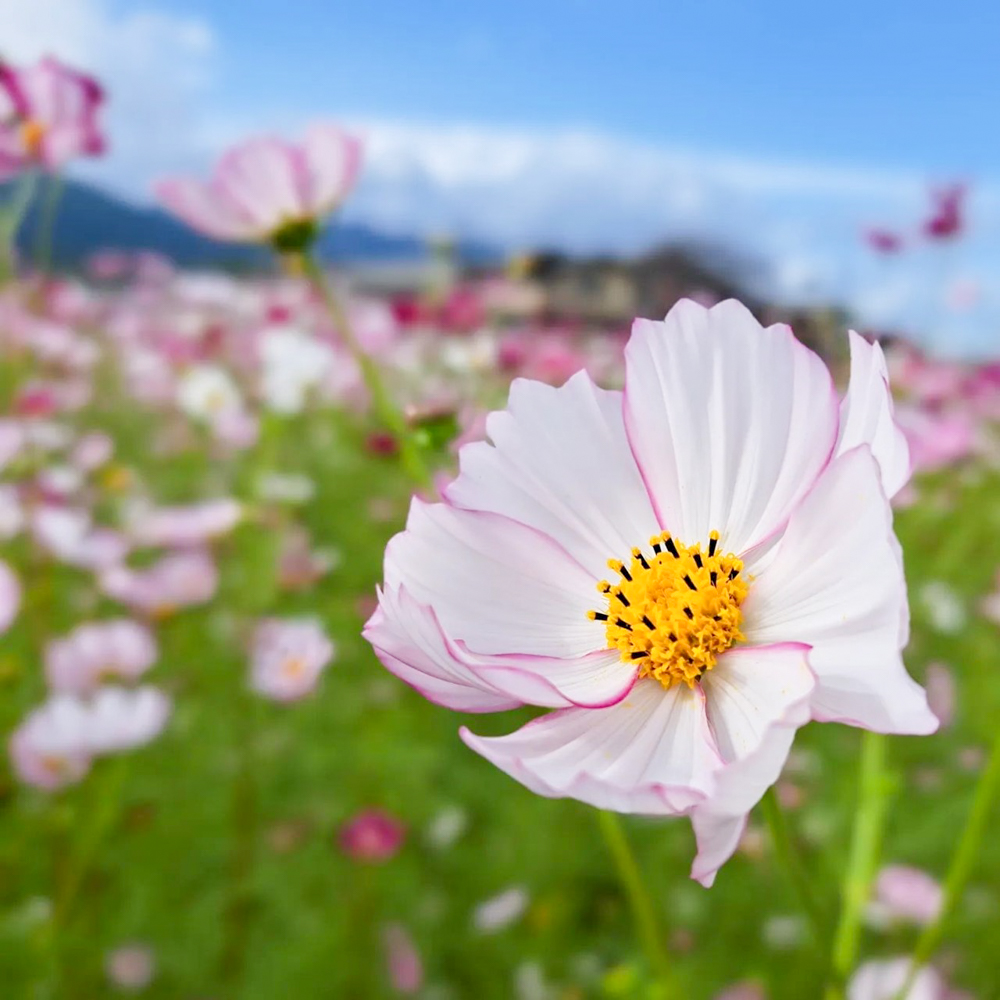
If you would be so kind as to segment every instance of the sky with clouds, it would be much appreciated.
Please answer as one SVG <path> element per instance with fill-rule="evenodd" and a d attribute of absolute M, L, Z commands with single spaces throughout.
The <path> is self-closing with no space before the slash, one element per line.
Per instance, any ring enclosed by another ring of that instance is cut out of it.
<path fill-rule="evenodd" d="M 51 52 L 95 72 L 107 83 L 113 153 L 106 161 L 86 167 L 86 177 L 137 200 L 147 198 L 151 179 L 175 171 L 205 171 L 224 145 L 256 130 L 293 133 L 317 115 L 346 120 L 367 137 L 365 180 L 348 210 L 351 217 L 399 232 L 456 232 L 517 249 L 545 244 L 581 251 L 636 251 L 665 239 L 693 238 L 726 246 L 755 265 L 769 292 L 790 302 L 845 300 L 872 325 L 904 324 L 935 349 L 949 353 L 1000 353 L 1000 72 L 1000 7 L 989 1 L 841 0 L 835 6 L 775 0 L 506 0 L 501 4 L 390 0 L 370 3 L 321 0 L 0 0 L 0 53 L 16 62 Z M 859 233 L 869 224 L 914 232 L 927 211 L 927 185 L 954 179 L 971 183 L 970 232 L 962 242 L 945 248 L 918 245 L 898 258 L 877 260 L 860 244 Z"/>

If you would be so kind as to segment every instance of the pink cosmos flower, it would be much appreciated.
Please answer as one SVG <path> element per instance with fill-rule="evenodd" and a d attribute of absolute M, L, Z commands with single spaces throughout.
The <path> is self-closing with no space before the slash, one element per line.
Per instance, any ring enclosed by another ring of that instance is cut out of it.
<path fill-rule="evenodd" d="M 80 780 L 89 770 L 94 757 L 136 748 L 149 742 L 161 732 L 169 716 L 171 707 L 169 699 L 155 688 L 145 687 L 133 690 L 105 686 L 87 699 L 64 693 L 57 694 L 27 716 L 11 736 L 9 747 L 14 770 L 24 782 L 46 790 L 55 790 Z"/>
<path fill-rule="evenodd" d="M 907 956 L 885 960 L 869 961 L 859 968 L 848 984 L 847 1000 L 895 1000 L 899 992 L 905 985 L 910 970 L 910 961 Z M 949 992 L 945 983 L 939 973 L 930 966 L 920 969 L 910 990 L 906 994 L 903 1000 L 948 1000 Z"/>
<path fill-rule="evenodd" d="M 922 472 L 940 469 L 969 457 L 975 449 L 977 442 L 976 425 L 971 415 L 963 411 L 938 411 L 902 404 L 898 409 L 897 420 L 907 439 L 914 469 Z"/>
<path fill-rule="evenodd" d="M 211 600 L 218 586 L 218 571 L 210 554 L 196 550 L 166 554 L 154 563 L 142 569 L 134 569 L 125 565 L 115 566 L 101 575 L 100 584 L 104 593 L 138 612 L 155 617 L 165 617 L 181 608 L 205 603 Z"/>
<path fill-rule="evenodd" d="M 301 146 L 270 137 L 253 138 L 224 154 L 209 183 L 193 179 L 168 179 L 157 184 L 156 193 L 164 205 L 191 226 L 213 238 L 229 241 L 271 243 L 281 250 L 300 250 L 314 239 L 320 222 L 343 201 L 353 184 L 360 164 L 360 144 L 333 125 L 320 123 L 310 127 Z"/>
<path fill-rule="evenodd" d="M 964 228 L 964 204 L 968 192 L 965 184 L 957 183 L 945 187 L 931 190 L 931 198 L 934 206 L 932 213 L 923 226 L 924 235 L 933 240 L 949 239 L 961 235 Z"/>
<path fill-rule="evenodd" d="M 424 976 L 422 959 L 408 931 L 401 924 L 391 923 L 383 929 L 383 942 L 390 983 L 396 992 L 406 995 L 417 993 L 423 985 Z"/>
<path fill-rule="evenodd" d="M 97 121 L 98 110 L 104 99 L 102 90 L 93 78 L 72 70 L 54 58 L 44 58 L 33 66 L 21 69 L 0 64 L 0 176 L 39 166 L 52 171 L 58 170 L 75 156 L 95 156 L 104 152 L 105 142 Z"/>
<path fill-rule="evenodd" d="M 293 619 L 268 618 L 260 622 L 255 630 L 251 658 L 251 686 L 257 692 L 276 701 L 287 702 L 298 700 L 312 692 L 322 672 L 334 655 L 334 647 L 318 621 L 309 618 Z"/>
<path fill-rule="evenodd" d="M 134 680 L 142 675 L 155 663 L 158 653 L 155 639 L 147 627 L 127 619 L 112 619 L 78 626 L 64 638 L 49 642 L 45 651 L 45 667 L 47 682 L 54 691 L 81 694 L 92 690 L 108 679 Z"/>
<path fill-rule="evenodd" d="M 145 989 L 153 980 L 156 969 L 155 957 L 151 948 L 138 942 L 119 946 L 107 954 L 105 965 L 106 975 L 111 983 L 120 990 L 133 991 Z"/>
<path fill-rule="evenodd" d="M 21 590 L 18 578 L 6 562 L 0 559 L 0 635 L 10 628 L 17 616 L 21 601 Z"/>
<path fill-rule="evenodd" d="M 756 983 L 750 982 L 744 982 L 735 984 L 725 989 L 713 999 L 716 1000 L 766 1000 L 767 996 L 762 986 Z"/>
<path fill-rule="evenodd" d="M 955 716 L 957 695 L 955 679 L 951 668 L 942 663 L 932 663 L 927 666 L 925 681 L 925 686 L 927 693 L 929 706 L 939 720 L 942 727 L 947 728 L 953 723 Z"/>
<path fill-rule="evenodd" d="M 853 333 L 849 392 L 840 400 L 823 362 L 780 325 L 763 329 L 743 306 L 730 300 L 708 309 L 684 300 L 661 322 L 637 320 L 625 354 L 625 392 L 602 391 L 582 372 L 557 389 L 522 380 L 513 382 L 508 408 L 487 419 L 490 443 L 469 444 L 460 452 L 460 473 L 439 505 L 413 500 L 406 530 L 386 548 L 384 589 L 364 632 L 386 667 L 436 702 L 465 712 L 501 711 L 525 703 L 557 709 L 508 736 L 484 738 L 462 729 L 466 744 L 540 795 L 572 798 L 619 812 L 691 816 L 700 848 L 691 873 L 707 886 L 738 844 L 747 813 L 780 773 L 797 728 L 813 717 L 891 733 L 930 733 L 938 726 L 922 690 L 905 671 L 900 652 L 909 631 L 906 587 L 889 502 L 910 473 L 905 439 L 894 423 L 883 353 Z"/>
<path fill-rule="evenodd" d="M 359 813 L 343 826 L 339 835 L 339 843 L 344 853 L 354 860 L 369 863 L 382 863 L 392 858 L 399 851 L 405 839 L 405 828 L 401 822 L 389 814 L 379 809 L 368 809 Z"/>
<path fill-rule="evenodd" d="M 878 924 L 900 921 L 905 921 L 923 925 L 933 922 L 941 911 L 944 895 L 940 883 L 919 869 L 905 865 L 886 865 L 878 874 L 874 889 L 874 897 L 869 908 L 869 917 Z"/>
<path fill-rule="evenodd" d="M 93 570 L 105 570 L 118 564 L 128 553 L 128 542 L 114 530 L 93 526 L 90 514 L 81 509 L 48 505 L 36 509 L 33 514 L 31 528 L 36 539 L 52 556 L 66 564 Z"/>
<path fill-rule="evenodd" d="M 888 255 L 898 253 L 902 248 L 904 242 L 898 234 L 888 230 L 872 228 L 865 231 L 864 236 L 865 243 L 875 252 Z"/>
<path fill-rule="evenodd" d="M 159 547 L 181 547 L 186 548 L 203 545 L 230 532 L 238 523 L 242 515 L 242 505 L 237 501 L 228 497 L 191 504 L 147 509 L 135 514 L 129 526 L 129 534 L 135 543 L 142 546 Z"/>

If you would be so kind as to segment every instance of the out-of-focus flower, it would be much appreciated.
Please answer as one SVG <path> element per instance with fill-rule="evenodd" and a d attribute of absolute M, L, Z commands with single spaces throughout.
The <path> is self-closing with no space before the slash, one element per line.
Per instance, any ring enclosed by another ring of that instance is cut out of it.
<path fill-rule="evenodd" d="M 181 378 L 177 387 L 177 403 L 181 410 L 193 419 L 206 423 L 212 424 L 242 410 L 242 399 L 238 388 L 226 370 L 214 365 L 200 365 L 191 368 Z"/>
<path fill-rule="evenodd" d="M 315 484 L 312 479 L 303 474 L 268 472 L 258 478 L 256 486 L 257 496 L 264 501 L 274 503 L 284 503 L 298 505 L 307 503 L 314 498 L 316 490 Z"/>
<path fill-rule="evenodd" d="M 129 546 L 127 540 L 117 532 L 106 528 L 95 527 L 88 512 L 80 509 L 47 505 L 34 510 L 32 517 L 31 528 L 36 540 L 55 558 L 67 564 L 91 570 L 105 570 L 120 563 L 128 553 Z"/>
<path fill-rule="evenodd" d="M 998 572 L 993 590 L 982 598 L 979 605 L 980 612 L 987 618 L 995 623 L 1000 624 L 1000 572 Z"/>
<path fill-rule="evenodd" d="M 301 412 L 306 403 L 309 393 L 321 384 L 336 362 L 333 348 L 300 330 L 288 327 L 278 327 L 263 332 L 260 349 L 262 368 L 261 391 L 266 405 L 276 412 L 289 415 Z"/>
<path fill-rule="evenodd" d="M 145 626 L 127 619 L 113 619 L 79 625 L 64 638 L 50 641 L 45 648 L 45 666 L 46 678 L 51 689 L 55 691 L 78 694 L 89 692 L 105 681 L 112 679 L 129 681 L 137 679 L 155 663 L 158 653 L 154 636 Z"/>
<path fill-rule="evenodd" d="M 213 598 L 218 585 L 218 571 L 210 555 L 198 550 L 166 554 L 154 563 L 142 569 L 134 569 L 124 565 L 116 566 L 100 575 L 100 585 L 105 594 L 139 612 L 155 617 L 164 617 L 184 607 L 206 603 Z"/>
<path fill-rule="evenodd" d="M 424 976 L 422 959 L 411 936 L 405 927 L 398 923 L 390 923 L 383 930 L 382 937 L 389 979 L 393 989 L 397 992 L 406 995 L 418 992 L 423 984 Z"/>
<path fill-rule="evenodd" d="M 870 249 L 881 254 L 896 254 L 902 249 L 903 241 L 899 234 L 888 230 L 876 228 L 870 228 L 864 232 L 864 240 Z"/>
<path fill-rule="evenodd" d="M 98 126 L 97 114 L 104 97 L 101 88 L 93 78 L 72 70 L 54 58 L 44 58 L 33 66 L 19 69 L 5 64 L 0 65 L 0 176 L 37 166 L 56 171 L 74 157 L 99 155 L 104 149 L 104 138 Z"/>
<path fill-rule="evenodd" d="M 114 452 L 114 442 L 109 435 L 99 432 L 91 432 L 81 437 L 74 447 L 70 457 L 73 464 L 79 469 L 85 472 L 92 472 L 106 464 L 111 458 Z"/>
<path fill-rule="evenodd" d="M 940 580 L 928 580 L 921 587 L 919 593 L 920 601 L 932 627 L 943 634 L 957 634 L 965 627 L 968 616 L 961 597 L 947 582 Z"/>
<path fill-rule="evenodd" d="M 715 1000 L 767 1000 L 767 995 L 764 989 L 760 984 L 751 982 L 741 982 L 728 987 L 715 996 Z"/>
<path fill-rule="evenodd" d="M 475 928 L 484 934 L 494 933 L 503 929 L 517 921 L 526 911 L 529 901 L 528 892 L 522 886 L 512 886 L 495 896 L 480 903 L 473 912 L 472 921 Z"/>
<path fill-rule="evenodd" d="M 343 201 L 353 184 L 360 164 L 360 147 L 358 141 L 330 124 L 316 124 L 307 131 L 303 144 L 295 145 L 270 136 L 251 139 L 225 153 L 208 183 L 194 179 L 168 179 L 157 184 L 157 194 L 163 204 L 192 227 L 216 239 L 241 242 L 271 243 L 280 251 L 300 251 L 313 242 L 319 231 L 319 223 Z"/>
<path fill-rule="evenodd" d="M 146 945 L 138 943 L 130 943 L 122 945 L 108 953 L 105 964 L 105 969 L 108 980 L 116 988 L 123 991 L 139 991 L 145 989 L 152 981 L 155 974 L 155 958 L 152 949 Z"/>
<path fill-rule="evenodd" d="M 21 604 L 21 590 L 18 578 L 6 562 L 0 559 L 0 634 L 6 632 L 16 619 Z"/>
<path fill-rule="evenodd" d="M 962 234 L 964 227 L 964 207 L 968 189 L 965 184 L 958 183 L 930 191 L 933 206 L 932 213 L 923 225 L 924 235 L 933 240 L 942 240 L 954 238 Z"/>
<path fill-rule="evenodd" d="M 847 992 L 847 1000 L 895 1000 L 906 983 L 911 963 L 907 956 L 885 960 L 870 961 L 861 966 L 850 980 Z M 924 967 L 918 971 L 911 988 L 902 1000 L 947 1000 L 947 987 L 939 973 L 931 967 Z"/>
<path fill-rule="evenodd" d="M 921 870 L 908 865 L 886 865 L 879 873 L 876 879 L 873 898 L 869 905 L 867 915 L 870 922 L 877 926 L 881 926 L 898 921 L 903 921 L 926 925 L 934 921 L 940 913 L 943 902 L 943 890 L 937 881 Z"/>
<path fill-rule="evenodd" d="M 404 825 L 394 817 L 382 810 L 376 809 L 367 809 L 357 814 L 342 827 L 339 834 L 340 847 L 347 856 L 356 861 L 367 863 L 382 863 L 394 857 L 401 847 L 405 839 L 406 831 Z"/>
<path fill-rule="evenodd" d="M 170 699 L 158 689 L 148 685 L 134 689 L 106 686 L 99 689 L 89 700 L 89 744 L 95 754 L 115 753 L 143 746 L 159 735 L 168 720 L 172 708 Z"/>
<path fill-rule="evenodd" d="M 956 703 L 956 687 L 954 677 L 950 667 L 942 663 L 930 663 L 927 668 L 925 678 L 925 686 L 927 693 L 929 706 L 939 720 L 942 727 L 947 728 L 954 722 Z"/>
<path fill-rule="evenodd" d="M 129 535 L 135 543 L 142 546 L 187 548 L 203 545 L 228 533 L 238 524 L 242 515 L 242 505 L 232 498 L 220 498 L 186 505 L 145 509 L 134 513 L 129 525 Z"/>
<path fill-rule="evenodd" d="M 302 529 L 292 529 L 286 536 L 279 556 L 278 577 L 280 586 L 285 589 L 295 591 L 307 589 L 332 570 L 341 560 L 341 554 L 335 550 L 313 550 L 308 534 Z"/>
<path fill-rule="evenodd" d="M 291 619 L 268 618 L 260 622 L 255 629 L 251 659 L 251 686 L 258 693 L 279 702 L 291 702 L 306 696 L 314 689 L 321 673 L 333 656 L 335 648 L 318 621 L 309 618 Z"/>
<path fill-rule="evenodd" d="M 706 885 L 736 848 L 749 811 L 779 775 L 797 728 L 813 717 L 888 732 L 930 733 L 939 725 L 901 661 L 907 594 L 888 501 L 909 475 L 906 441 L 894 423 L 884 360 L 878 346 L 851 335 L 852 369 L 847 396 L 839 400 L 826 366 L 782 325 L 763 329 L 745 308 L 731 300 L 708 310 L 685 300 L 661 323 L 637 320 L 626 354 L 626 392 L 600 391 L 583 372 L 558 389 L 522 380 L 513 383 L 508 410 L 490 415 L 486 427 L 492 442 L 466 445 L 444 505 L 413 501 L 407 527 L 386 549 L 384 590 L 364 632 L 387 668 L 439 704 L 463 711 L 498 711 L 524 703 L 560 709 L 507 736 L 483 738 L 462 729 L 465 743 L 539 795 L 575 798 L 601 808 L 646 814 L 691 816 L 700 848 L 691 873 Z"/>
<path fill-rule="evenodd" d="M 903 404 L 896 411 L 897 420 L 908 440 L 913 468 L 918 471 L 932 471 L 965 459 L 972 454 L 976 445 L 976 425 L 970 414 L 962 411 L 938 412 Z"/>
<path fill-rule="evenodd" d="M 451 806 L 441 810 L 432 820 L 426 831 L 426 838 L 429 844 L 435 848 L 441 850 L 450 848 L 464 833 L 468 826 L 469 820 L 467 812 L 459 806 Z"/>

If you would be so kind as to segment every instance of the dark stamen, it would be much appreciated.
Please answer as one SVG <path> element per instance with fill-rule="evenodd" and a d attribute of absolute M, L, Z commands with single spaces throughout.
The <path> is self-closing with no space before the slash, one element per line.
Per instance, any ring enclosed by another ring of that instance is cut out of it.
<path fill-rule="evenodd" d="M 630 602 L 621 591 L 616 591 L 614 596 L 626 607 L 630 606 Z"/>
<path fill-rule="evenodd" d="M 668 536 L 664 543 L 667 550 L 674 558 L 679 558 L 679 553 L 675 544 L 672 538 Z"/>
<path fill-rule="evenodd" d="M 632 581 L 632 577 L 628 569 L 623 564 L 618 571 L 623 578 L 630 582 Z"/>
<path fill-rule="evenodd" d="M 710 572 L 710 580 L 713 587 L 717 585 L 717 572 L 714 570 Z"/>
<path fill-rule="evenodd" d="M 730 571 L 729 576 L 729 580 L 734 580 L 739 574 L 739 570 L 735 568 Z"/>
<path fill-rule="evenodd" d="M 644 569 L 648 570 L 650 568 L 648 563 L 645 557 L 642 552 L 637 550 L 634 554 L 635 556 L 640 562 Z"/>
<path fill-rule="evenodd" d="M 615 624 L 620 627 L 627 630 L 631 631 L 632 629 L 631 625 L 620 618 L 617 618 Z"/>
<path fill-rule="evenodd" d="M 655 629 L 654 623 L 650 620 L 648 616 L 643 615 L 642 620 L 645 625 L 651 630 Z"/>
<path fill-rule="evenodd" d="M 647 651 L 640 650 L 634 651 L 630 654 L 631 659 L 635 660 L 647 657 L 650 655 Z"/>
<path fill-rule="evenodd" d="M 694 552 L 693 558 L 698 568 L 703 568 L 703 563 L 702 558 L 700 553 Z"/>
<path fill-rule="evenodd" d="M 708 554 L 710 557 L 714 556 L 718 543 L 719 539 L 716 537 L 711 537 L 709 541 Z"/>
<path fill-rule="evenodd" d="M 677 636 L 672 632 L 668 633 L 668 638 L 673 642 L 677 642 L 678 640 Z"/>
<path fill-rule="evenodd" d="M 694 584 L 689 575 L 684 575 L 683 579 L 686 584 L 691 590 L 696 591 L 697 589 L 696 585 Z"/>
<path fill-rule="evenodd" d="M 717 622 L 721 620 L 721 616 L 719 615 L 714 615 L 712 620 Z"/>
<path fill-rule="evenodd" d="M 662 551 L 660 543 L 657 542 L 652 545 L 653 552 L 658 555 Z"/>
<path fill-rule="evenodd" d="M 601 612 L 593 612 L 593 616 L 594 620 L 607 621 L 609 617 L 608 614 Z"/>
<path fill-rule="evenodd" d="M 685 615 L 690 619 L 688 620 L 693 620 L 694 616 L 692 610 L 688 607 L 684 607 L 684 611 Z"/>

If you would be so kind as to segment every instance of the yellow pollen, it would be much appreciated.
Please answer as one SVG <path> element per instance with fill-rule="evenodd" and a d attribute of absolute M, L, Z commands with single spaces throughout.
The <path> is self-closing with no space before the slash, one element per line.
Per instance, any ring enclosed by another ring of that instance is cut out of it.
<path fill-rule="evenodd" d="M 27 119 L 20 124 L 20 137 L 27 153 L 32 157 L 37 157 L 40 153 L 46 130 L 45 125 L 35 119 Z"/>
<path fill-rule="evenodd" d="M 607 565 L 620 576 L 617 582 L 600 581 L 598 589 L 607 599 L 607 610 L 588 612 L 590 619 L 605 622 L 608 646 L 620 649 L 622 661 L 640 664 L 640 676 L 656 678 L 666 688 L 681 681 L 692 687 L 714 666 L 719 655 L 745 638 L 740 631 L 741 605 L 748 591 L 741 560 L 731 553 L 718 554 L 719 532 L 712 531 L 705 552 L 699 543 L 689 547 L 675 541 L 668 532 L 650 539 L 651 555 L 635 548 L 629 565 L 613 559 Z"/>
<path fill-rule="evenodd" d="M 306 665 L 303 658 L 294 656 L 285 659 L 280 670 L 284 677 L 290 680 L 296 680 L 301 678 L 305 672 Z"/>

